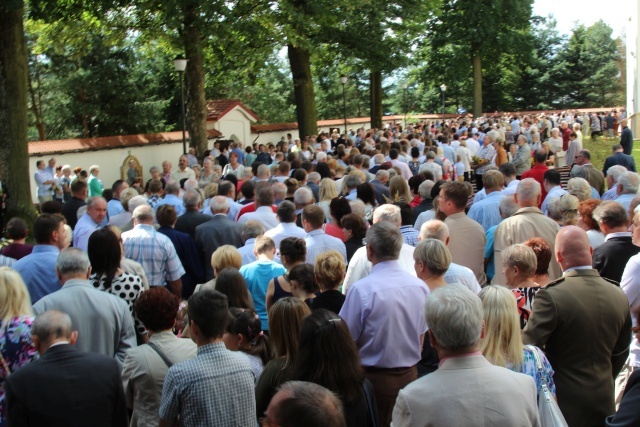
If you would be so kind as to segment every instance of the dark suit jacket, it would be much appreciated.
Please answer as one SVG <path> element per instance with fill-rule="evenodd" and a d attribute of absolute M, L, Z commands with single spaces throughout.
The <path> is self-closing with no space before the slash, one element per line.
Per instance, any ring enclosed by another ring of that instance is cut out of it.
<path fill-rule="evenodd" d="M 414 216 L 415 220 L 422 213 L 433 208 L 433 201 L 430 197 L 429 199 L 423 199 L 420 204 L 413 208 Z"/>
<path fill-rule="evenodd" d="M 636 370 L 630 377 L 626 385 L 623 397 L 618 410 L 615 415 L 608 417 L 606 421 L 606 427 L 636 427 L 640 425 L 640 370 Z"/>
<path fill-rule="evenodd" d="M 8 426 L 76 426 L 80 427 L 89 426 L 101 427 L 114 426 L 124 427 L 128 426 L 126 403 L 120 375 L 120 368 L 115 360 L 101 354 L 80 352 L 68 344 L 61 344 L 48 349 L 41 358 L 13 372 L 5 383 Z"/>
<path fill-rule="evenodd" d="M 628 355 L 631 335 L 631 319 L 628 300 L 623 291 L 612 283 L 600 277 L 595 269 L 570 270 L 561 278 L 551 283 L 537 292 L 533 304 L 531 317 L 523 332 L 523 342 L 542 348 L 555 372 L 554 379 L 557 391 L 557 401 L 569 426 L 602 426 L 606 417 L 614 413 L 614 379 L 620 371 Z"/>
<path fill-rule="evenodd" d="M 591 164 L 583 165 L 584 170 L 586 170 L 588 174 L 587 180 L 593 188 L 594 187 L 601 196 L 605 192 L 605 180 L 604 175 L 601 171 L 597 169 Z"/>
<path fill-rule="evenodd" d="M 383 183 L 376 179 L 370 180 L 370 183 L 374 188 L 376 195 L 376 200 L 379 205 L 387 203 L 387 198 L 391 199 L 390 198 L 390 193 L 388 188 Z"/>
<path fill-rule="evenodd" d="M 316 202 L 319 202 L 319 190 L 320 188 L 318 184 L 308 182 L 306 186 L 311 190 Z"/>
<path fill-rule="evenodd" d="M 73 197 L 70 200 L 63 204 L 61 213 L 66 219 L 69 226 L 74 229 L 77 222 L 78 221 L 77 212 L 79 208 L 86 205 L 86 203 L 84 200 Z"/>
<path fill-rule="evenodd" d="M 620 144 L 623 148 L 623 150 L 624 154 L 631 155 L 633 150 L 633 136 L 631 130 L 626 126 L 622 129 L 621 135 Z"/>
<path fill-rule="evenodd" d="M 627 170 L 631 171 L 636 172 L 635 161 L 633 157 L 622 152 L 616 152 L 611 156 L 607 157 L 604 163 L 603 172 L 606 176 L 607 171 L 611 166 L 618 165 L 624 166 Z"/>
<path fill-rule="evenodd" d="M 640 252 L 640 247 L 633 245 L 631 236 L 623 236 L 610 238 L 593 251 L 593 267 L 598 270 L 599 274 L 603 277 L 614 281 L 620 283 L 624 269 L 630 258 Z"/>
<path fill-rule="evenodd" d="M 206 222 L 212 219 L 212 216 L 203 214 L 196 210 L 187 210 L 183 215 L 179 216 L 175 225 L 175 230 L 177 230 L 186 233 L 193 239 L 195 239 L 195 230 L 197 226 Z"/>
<path fill-rule="evenodd" d="M 243 226 L 230 220 L 227 215 L 217 214 L 211 220 L 196 227 L 195 241 L 203 256 L 203 263 L 205 267 L 206 281 L 213 279 L 213 270 L 211 266 L 211 256 L 218 247 L 229 244 L 239 248 L 243 246 L 242 232 Z"/>
<path fill-rule="evenodd" d="M 193 239 L 187 234 L 165 226 L 158 228 L 158 232 L 167 236 L 173 242 L 177 254 L 185 270 L 185 274 L 181 277 L 182 283 L 182 298 L 187 299 L 191 296 L 197 284 L 205 282 L 205 270 L 200 253 Z"/>

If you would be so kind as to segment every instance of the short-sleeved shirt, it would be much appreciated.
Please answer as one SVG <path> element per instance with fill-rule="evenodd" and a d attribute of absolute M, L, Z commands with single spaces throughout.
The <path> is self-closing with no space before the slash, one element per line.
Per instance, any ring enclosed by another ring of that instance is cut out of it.
<path fill-rule="evenodd" d="M 125 257 L 133 260 L 141 264 L 147 276 L 150 286 L 165 286 L 168 281 L 174 281 L 179 279 L 186 273 L 177 255 L 174 245 L 168 237 L 162 234 L 157 232 L 153 226 L 145 224 L 139 224 L 132 230 L 122 234 Z"/>
<path fill-rule="evenodd" d="M 164 420 L 173 420 L 180 416 L 181 426 L 186 427 L 210 425 L 220 427 L 251 426 L 256 425 L 256 410 L 254 386 L 254 376 L 250 362 L 243 353 L 229 351 L 221 341 L 199 347 L 197 357 L 173 365 L 168 371 L 165 379 L 160 408 L 160 418 Z"/>
<path fill-rule="evenodd" d="M 263 330 L 268 330 L 268 321 L 266 305 L 266 294 L 269 282 L 275 278 L 286 273 L 286 269 L 281 265 L 272 261 L 262 261 L 258 260 L 241 267 L 240 273 L 245 279 L 247 287 L 253 299 L 256 312 L 260 318 L 261 324 Z"/>

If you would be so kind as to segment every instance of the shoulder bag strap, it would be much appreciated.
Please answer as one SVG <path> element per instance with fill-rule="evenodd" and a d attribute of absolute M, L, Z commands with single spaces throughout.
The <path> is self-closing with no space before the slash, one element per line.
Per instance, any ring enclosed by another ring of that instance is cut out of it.
<path fill-rule="evenodd" d="M 154 350 L 167 366 L 169 369 L 173 364 L 169 359 L 160 349 L 156 344 L 152 342 L 148 342 L 147 345 Z"/>
<path fill-rule="evenodd" d="M 7 362 L 2 354 L 2 351 L 0 351 L 0 363 L 5 373 L 4 378 L 8 378 L 11 373 L 11 371 L 9 367 Z M 4 329 L 5 335 L 4 333 L 5 344 L 8 340 L 8 327 L 10 322 L 8 320 L 5 325 Z M 6 348 L 6 343 L 5 346 Z"/>

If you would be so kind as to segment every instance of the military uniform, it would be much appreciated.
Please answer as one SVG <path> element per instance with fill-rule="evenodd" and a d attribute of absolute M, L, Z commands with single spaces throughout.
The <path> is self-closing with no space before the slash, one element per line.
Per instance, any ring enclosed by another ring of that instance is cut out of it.
<path fill-rule="evenodd" d="M 538 291 L 533 304 L 532 315 L 523 333 L 523 342 L 543 349 L 555 372 L 554 379 L 557 390 L 558 403 L 569 425 L 583 427 L 603 425 L 605 417 L 614 413 L 614 379 L 620 371 L 628 355 L 632 334 L 628 301 L 624 293 L 615 282 L 602 278 L 594 268 L 566 271 L 564 276 Z"/>

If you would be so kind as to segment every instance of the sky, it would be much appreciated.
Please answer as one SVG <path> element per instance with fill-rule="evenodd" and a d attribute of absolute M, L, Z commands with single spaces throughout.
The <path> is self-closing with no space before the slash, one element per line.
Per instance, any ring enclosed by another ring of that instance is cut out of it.
<path fill-rule="evenodd" d="M 630 8 L 630 2 L 639 0 L 534 0 L 533 9 L 534 15 L 546 16 L 552 13 L 558 22 L 557 27 L 560 33 L 569 35 L 576 21 L 589 26 L 601 19 L 613 29 L 613 38 L 624 36 Z"/>

